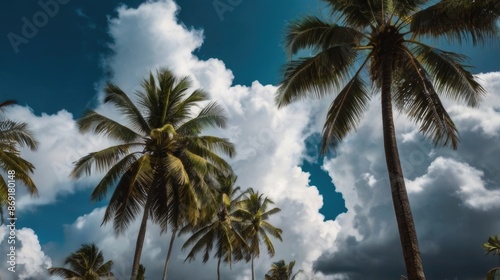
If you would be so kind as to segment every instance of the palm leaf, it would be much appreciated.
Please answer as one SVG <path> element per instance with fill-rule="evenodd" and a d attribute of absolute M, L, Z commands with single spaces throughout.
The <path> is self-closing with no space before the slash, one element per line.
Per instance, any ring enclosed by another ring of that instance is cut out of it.
<path fill-rule="evenodd" d="M 144 146 L 142 143 L 129 143 L 127 144 L 121 144 L 113 146 L 108 147 L 97 152 L 92 152 L 75 162 L 75 166 L 71 173 L 71 177 L 75 179 L 79 178 L 84 175 L 90 175 L 92 170 L 92 166 L 95 166 L 95 169 L 100 172 L 107 170 L 114 165 L 119 161 L 121 157 L 128 154 L 131 148 Z"/>
<path fill-rule="evenodd" d="M 27 123 L 20 123 L 8 120 L 0 120 L 0 141 L 4 143 L 14 142 L 22 147 L 26 146 L 27 147 L 32 150 L 36 150 L 38 143 L 34 138 L 31 131 L 27 127 Z"/>
<path fill-rule="evenodd" d="M 473 45 L 482 44 L 495 38 L 498 33 L 497 19 L 500 15 L 500 3 L 496 0 L 469 1 L 463 0 L 443 0 L 418 12 L 413 15 L 410 30 L 416 35 L 428 35 L 434 37 L 445 36 L 451 41 L 457 41 L 460 43 L 464 40 L 472 40 Z"/>
<path fill-rule="evenodd" d="M 284 73 L 284 78 L 281 83 L 275 99 L 278 107 L 282 107 L 300 99 L 313 96 L 320 98 L 329 93 L 335 88 L 340 87 L 341 83 L 345 78 L 347 69 L 353 64 L 357 54 L 348 44 L 331 47 L 321 52 L 311 58 L 305 58 L 289 62 L 286 67 Z"/>
<path fill-rule="evenodd" d="M 433 84 L 437 91 L 441 92 L 458 101 L 465 101 L 468 106 L 477 106 L 485 93 L 484 88 L 476 81 L 471 73 L 465 69 L 467 66 L 462 64 L 466 58 L 465 56 L 449 52 L 446 52 L 423 44 L 419 44 L 411 50 L 414 52 L 421 63 L 426 66 L 427 71 L 432 74 Z"/>
<path fill-rule="evenodd" d="M 341 91 L 332 103 L 328 111 L 325 123 L 323 130 L 322 153 L 327 152 L 328 145 L 337 143 L 343 140 L 345 136 L 357 126 L 368 106 L 369 96 L 364 82 L 360 76 L 359 70 Z"/>
<path fill-rule="evenodd" d="M 364 35 L 355 29 L 325 22 L 314 16 L 306 16 L 303 18 L 292 22 L 287 28 L 285 40 L 285 49 L 288 55 L 290 56 L 302 49 L 312 49 L 316 51 L 322 51 L 334 46 L 349 44 L 355 44 Z"/>
<path fill-rule="evenodd" d="M 92 110 L 87 110 L 81 118 L 77 120 L 78 129 L 82 132 L 87 132 L 92 131 L 93 133 L 108 136 L 114 139 L 125 142 L 130 142 L 139 139 L 141 136 L 129 128 L 96 112 Z"/>
<path fill-rule="evenodd" d="M 453 122 L 441 102 L 431 82 L 431 78 L 420 63 L 408 51 L 406 60 L 402 69 L 397 73 L 401 76 L 397 80 L 402 81 L 398 84 L 394 95 L 395 103 L 398 108 L 406 112 L 410 119 L 419 124 L 421 133 L 431 138 L 435 145 L 446 145 L 450 144 L 453 149 L 456 149 L 458 145 L 458 132 Z"/>
<path fill-rule="evenodd" d="M 126 118 L 129 122 L 130 121 L 134 129 L 137 129 L 140 133 L 145 134 L 149 134 L 150 128 L 148 124 L 144 119 L 141 113 L 130 99 L 125 92 L 124 92 L 117 86 L 111 83 L 107 83 L 105 90 L 105 97 L 104 102 L 113 104 Z"/>

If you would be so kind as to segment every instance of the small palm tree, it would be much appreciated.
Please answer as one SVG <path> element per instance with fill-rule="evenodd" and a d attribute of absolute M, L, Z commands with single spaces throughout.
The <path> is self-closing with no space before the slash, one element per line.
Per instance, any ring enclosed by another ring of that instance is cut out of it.
<path fill-rule="evenodd" d="M 393 202 L 405 263 L 409 279 L 416 280 L 425 279 L 414 223 L 398 152 L 393 114 L 393 107 L 403 113 L 420 126 L 420 131 L 438 145 L 449 145 L 455 150 L 458 145 L 458 130 L 441 102 L 442 95 L 474 107 L 478 104 L 485 91 L 475 79 L 465 62 L 466 56 L 445 51 L 431 46 L 425 38 L 446 38 L 453 42 L 471 41 L 475 45 L 496 37 L 498 33 L 497 19 L 500 15 L 498 0 L 443 0 L 439 1 L 417 0 L 323 0 L 331 9 L 332 20 L 324 20 L 314 16 L 307 16 L 290 24 L 288 28 L 285 43 L 287 51 L 291 56 L 302 50 L 312 51 L 312 57 L 294 59 L 287 64 L 276 98 L 279 108 L 306 97 L 321 97 L 331 94 L 336 94 L 327 113 L 322 136 L 322 149 L 323 153 L 333 144 L 339 143 L 357 126 L 367 109 L 370 98 L 380 92 L 385 156 Z"/>
<path fill-rule="evenodd" d="M 105 262 L 102 253 L 95 244 L 83 244 L 80 249 L 68 256 L 65 260 L 65 265 L 69 265 L 69 268 L 61 267 L 53 267 L 48 269 L 48 273 L 53 276 L 58 276 L 70 280 L 91 280 L 114 279 L 111 270 L 113 264 L 112 260 Z"/>
<path fill-rule="evenodd" d="M 140 264 L 138 272 L 137 280 L 143 280 L 147 279 L 145 277 L 145 271 L 146 271 L 145 267 L 141 264 Z"/>
<path fill-rule="evenodd" d="M 28 128 L 28 124 L 5 119 L 0 117 L 0 167 L 4 174 L 8 174 L 12 178 L 21 182 L 27 187 L 28 191 L 31 195 L 37 195 L 38 193 L 37 187 L 30 177 L 35 168 L 32 164 L 21 157 L 19 148 L 23 147 L 27 147 L 32 150 L 36 150 L 38 144 L 34 137 L 32 132 Z M 2 176 L 0 176 L 0 211 L 2 211 L 2 207 L 8 204 L 8 180 Z M 15 104 L 16 102 L 11 100 L 0 102 L 0 113 L 3 113 L 3 109 L 8 106 Z"/>
<path fill-rule="evenodd" d="M 208 261 L 210 253 L 215 246 L 216 251 L 214 255 L 218 260 L 217 269 L 217 279 L 220 279 L 220 265 L 222 260 L 231 266 L 234 257 L 235 262 L 243 259 L 243 251 L 248 246 L 239 231 L 242 226 L 242 220 L 235 215 L 238 203 L 242 194 L 238 195 L 237 194 L 241 187 L 234 187 L 237 178 L 233 175 L 225 176 L 221 175 L 218 179 L 218 187 L 215 191 L 215 202 L 217 207 L 212 216 L 208 221 L 201 223 L 195 227 L 193 235 L 183 244 L 183 249 L 193 246 L 191 250 L 187 255 L 186 260 L 194 260 L 197 253 L 204 250 L 203 259 L 204 263 Z M 190 226 L 183 228 L 183 231 L 192 231 Z"/>
<path fill-rule="evenodd" d="M 219 152 L 231 157 L 235 154 L 235 146 L 226 139 L 201 134 L 204 129 L 211 127 L 224 128 L 227 121 L 222 109 L 216 102 L 208 103 L 208 94 L 200 89 L 192 90 L 189 77 L 177 78 L 169 69 L 160 69 L 155 77 L 151 74 L 142 83 L 142 90 L 136 93 L 135 99 L 131 99 L 124 91 L 114 84 L 108 84 L 105 89 L 105 102 L 114 105 L 125 121 L 116 121 L 89 109 L 77 123 L 81 131 L 104 135 L 121 143 L 90 154 L 76 162 L 72 175 L 74 179 L 90 174 L 94 169 L 107 172 L 91 194 L 91 200 L 103 200 L 110 188 L 115 188 L 106 209 L 103 224 L 113 220 L 115 232 L 119 234 L 125 230 L 142 209 L 143 213 L 136 244 L 132 268 L 131 279 L 136 280 L 146 232 L 147 222 L 150 219 L 161 227 L 164 233 L 169 225 L 174 233 L 185 222 L 196 223 L 200 213 L 200 197 L 204 197 L 210 190 L 206 181 L 215 171 L 226 174 L 233 172 L 228 163 L 217 154 Z M 170 255 L 170 245 L 166 263 Z"/>
<path fill-rule="evenodd" d="M 284 260 L 279 260 L 281 261 L 275 262 L 273 263 L 271 268 L 267 274 L 265 276 L 265 280 L 295 280 L 298 274 L 302 272 L 300 269 L 297 273 L 293 274 L 293 268 L 295 264 L 295 261 L 292 261 L 288 264 L 286 264 Z"/>
<path fill-rule="evenodd" d="M 489 237 L 487 242 L 483 243 L 482 247 L 486 249 L 486 254 L 491 254 L 495 255 L 495 254 L 499 256 L 499 262 L 500 260 L 500 241 L 498 235 L 497 235 Z M 489 280 L 500 279 L 500 261 L 499 263 L 499 267 L 494 268 L 490 270 L 487 274 L 487 280 Z"/>
<path fill-rule="evenodd" d="M 247 254 L 246 258 L 251 260 L 252 280 L 255 280 L 254 269 L 254 259 L 260 257 L 260 242 L 264 243 L 268 253 L 271 257 L 275 255 L 275 250 L 268 233 L 282 242 L 282 230 L 271 225 L 268 221 L 269 217 L 281 211 L 277 207 L 270 209 L 268 209 L 274 202 L 255 191 L 251 188 L 249 188 L 244 197 L 238 204 L 239 209 L 234 213 L 243 220 L 245 224 L 241 232 L 245 238 L 248 245 Z"/>

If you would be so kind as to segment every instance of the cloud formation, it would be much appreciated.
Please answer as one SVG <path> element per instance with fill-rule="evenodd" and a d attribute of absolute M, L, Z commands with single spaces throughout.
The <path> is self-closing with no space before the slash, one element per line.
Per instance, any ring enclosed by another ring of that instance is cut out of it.
<path fill-rule="evenodd" d="M 52 260 L 43 252 L 37 236 L 32 229 L 27 228 L 17 229 L 14 234 L 11 227 L 10 229 L 7 225 L 0 225 L 0 251 L 2 252 L 0 255 L 0 271 L 2 271 L 2 280 L 12 280 L 47 279 L 46 269 L 52 266 Z M 16 238 L 9 239 L 10 236 L 14 236 Z"/>

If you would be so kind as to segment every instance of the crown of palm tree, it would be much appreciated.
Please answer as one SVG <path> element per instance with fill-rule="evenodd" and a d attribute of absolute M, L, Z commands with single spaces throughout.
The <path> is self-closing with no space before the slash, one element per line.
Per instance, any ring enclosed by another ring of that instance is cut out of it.
<path fill-rule="evenodd" d="M 111 268 L 114 262 L 110 261 L 104 262 L 102 251 L 94 244 L 83 244 L 76 252 L 72 253 L 66 258 L 64 263 L 69 266 L 69 268 L 59 267 L 53 267 L 48 269 L 49 275 L 58 276 L 66 279 L 81 280 L 98 280 L 103 278 L 101 277 L 113 277 L 113 273 L 111 273 Z"/>
<path fill-rule="evenodd" d="M 275 262 L 273 263 L 270 270 L 269 271 L 265 276 L 265 280 L 293 280 L 303 271 L 301 270 L 294 274 L 293 269 L 296 261 L 292 261 L 288 264 L 286 264 L 284 260 L 279 260 L 281 261 Z"/>
<path fill-rule="evenodd" d="M 224 138 L 202 135 L 203 130 L 210 127 L 224 128 L 227 121 L 222 109 L 216 102 L 208 102 L 208 94 L 200 89 L 191 90 L 191 82 L 188 77 L 178 78 L 169 69 L 160 69 L 155 77 L 152 73 L 142 84 L 142 91 L 137 92 L 133 100 L 116 85 L 109 83 L 105 89 L 105 102 L 114 106 L 126 122 L 118 121 L 92 110 L 87 111 L 78 121 L 79 130 L 103 135 L 122 143 L 87 155 L 76 162 L 72 175 L 75 179 L 90 174 L 93 170 L 107 172 L 92 193 L 91 200 L 102 200 L 111 188 L 115 187 L 105 212 L 103 224 L 113 219 L 115 233 L 123 232 L 140 211 L 145 208 L 134 259 L 132 278 L 136 277 L 140 258 L 147 220 L 151 219 L 165 231 L 168 225 L 176 229 L 186 221 L 195 224 L 200 214 L 200 197 L 210 197 L 208 183 L 216 172 L 227 174 L 232 172 L 231 168 L 218 153 L 232 157 L 235 153 L 234 145 Z"/>
<path fill-rule="evenodd" d="M 279 107 L 306 97 L 321 97 L 333 92 L 339 92 L 330 106 L 323 131 L 323 152 L 333 143 L 340 141 L 356 127 L 367 108 L 370 97 L 366 74 L 370 78 L 373 91 L 381 89 L 383 73 L 383 62 L 390 58 L 390 67 L 393 78 L 393 97 L 397 109 L 407 114 L 409 118 L 420 125 L 420 130 L 437 144 L 450 145 L 455 149 L 458 144 L 458 135 L 456 127 L 444 108 L 438 96 L 442 93 L 447 97 L 464 102 L 472 107 L 478 104 L 484 91 L 468 70 L 469 66 L 465 64 L 466 56 L 438 49 L 427 44 L 422 39 L 430 37 L 445 37 L 452 43 L 470 39 L 474 45 L 484 43 L 498 34 L 496 20 L 500 14 L 500 6 L 497 0 L 470 1 L 462 0 L 448 0 L 436 1 L 414 0 L 395 1 L 391 0 L 325 0 L 332 10 L 331 14 L 341 25 L 312 16 L 307 16 L 290 24 L 286 32 L 285 47 L 290 56 L 304 49 L 312 49 L 315 56 L 293 60 L 285 67 L 284 76 L 276 98 Z"/>

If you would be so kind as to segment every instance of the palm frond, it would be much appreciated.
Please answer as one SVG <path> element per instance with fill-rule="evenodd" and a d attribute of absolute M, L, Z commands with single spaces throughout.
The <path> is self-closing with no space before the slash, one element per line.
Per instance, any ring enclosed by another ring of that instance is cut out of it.
<path fill-rule="evenodd" d="M 81 132 L 87 132 L 91 131 L 95 134 L 101 135 L 108 136 L 114 139 L 128 143 L 129 142 L 139 139 L 142 136 L 137 133 L 131 129 L 92 110 L 87 110 L 81 118 L 77 120 L 78 127 Z"/>
<path fill-rule="evenodd" d="M 107 83 L 105 90 L 105 97 L 104 102 L 113 104 L 126 118 L 137 131 L 144 135 L 148 135 L 151 129 L 139 110 L 138 109 L 127 95 L 127 94 L 120 89 L 117 85 L 111 83 Z"/>
<path fill-rule="evenodd" d="M 224 110 L 220 105 L 215 102 L 211 102 L 200 111 L 197 116 L 182 124 L 177 130 L 178 133 L 185 135 L 198 135 L 202 130 L 210 127 L 214 127 L 225 128 L 227 123 L 227 118 L 224 114 Z"/>
<path fill-rule="evenodd" d="M 22 147 L 27 147 L 32 150 L 37 150 L 38 143 L 35 139 L 32 132 L 27 128 L 27 123 L 22 123 L 16 122 L 9 120 L 0 120 L 0 142 L 7 143 L 12 142 L 21 146 Z"/>
<path fill-rule="evenodd" d="M 146 195 L 148 192 L 152 181 L 152 177 L 150 163 L 150 158 L 148 155 L 144 155 L 133 163 L 125 173 L 121 177 L 111 197 L 105 212 L 102 224 L 105 224 L 113 218 L 113 225 L 115 232 L 117 235 L 122 233 L 141 210 L 142 207 L 146 201 Z"/>
<path fill-rule="evenodd" d="M 411 50 L 416 54 L 419 61 L 426 66 L 427 71 L 430 73 L 433 80 L 433 84 L 437 91 L 446 94 L 448 97 L 458 101 L 465 101 L 468 106 L 477 106 L 486 92 L 482 86 L 477 82 L 472 74 L 464 68 L 468 67 L 462 63 L 467 57 L 451 52 L 446 52 L 423 44 L 419 44 Z"/>
<path fill-rule="evenodd" d="M 397 108 L 402 111 L 406 112 L 409 118 L 420 125 L 420 132 L 429 137 L 433 141 L 435 145 L 446 145 L 450 144 L 453 149 L 457 148 L 459 142 L 457 129 L 441 102 L 437 93 L 434 88 L 429 75 L 415 57 L 408 51 L 404 66 L 398 73 L 398 82 L 394 95 L 394 100 Z"/>
<path fill-rule="evenodd" d="M 74 277 L 76 278 L 82 276 L 69 269 L 60 267 L 52 267 L 48 269 L 48 273 L 52 276 L 58 276 L 67 279 L 71 279 Z"/>
<path fill-rule="evenodd" d="M 344 22 L 347 26 L 351 26 L 357 28 L 363 28 L 369 26 L 374 22 L 381 22 L 381 7 L 380 3 L 383 1 L 363 0 L 323 0 L 331 6 L 332 10 L 332 15 L 337 13 L 341 15 L 340 17 L 342 22 Z"/>
<path fill-rule="evenodd" d="M 132 153 L 124 157 L 110 168 L 109 170 L 94 189 L 91 195 L 91 201 L 99 201 L 103 199 L 106 195 L 109 189 L 129 168 L 137 159 L 136 153 Z"/>
<path fill-rule="evenodd" d="M 469 1 L 463 0 L 443 0 L 418 12 L 413 15 L 410 30 L 416 35 L 426 35 L 434 37 L 444 36 L 452 42 L 456 41 L 460 43 L 464 40 L 471 40 L 473 45 L 482 44 L 491 40 L 494 40 L 498 33 L 498 29 L 497 20 L 500 15 L 500 3 L 496 0 Z"/>
<path fill-rule="evenodd" d="M 280 84 L 275 100 L 279 108 L 298 100 L 313 96 L 319 98 L 331 93 L 332 90 L 341 86 L 342 82 L 346 77 L 349 68 L 354 63 L 357 53 L 348 44 L 336 46 L 327 49 L 310 58 L 304 58 L 289 62 L 286 66 L 284 73 L 284 77 Z"/>
<path fill-rule="evenodd" d="M 127 144 L 121 144 L 108 147 L 97 152 L 92 152 L 78 160 L 74 165 L 74 168 L 71 173 L 71 178 L 77 179 L 84 175 L 90 176 L 92 168 L 95 164 L 95 169 L 100 172 L 107 170 L 117 163 L 123 156 L 128 154 L 131 148 L 137 147 L 141 147 L 144 145 L 141 143 L 129 143 Z"/>
<path fill-rule="evenodd" d="M 344 139 L 347 134 L 356 128 L 368 106 L 369 96 L 364 80 L 360 76 L 359 70 L 340 92 L 331 104 L 327 114 L 322 136 L 322 153 L 324 154 L 327 150 L 329 145 L 336 144 Z"/>
<path fill-rule="evenodd" d="M 355 29 L 325 22 L 314 16 L 305 16 L 304 18 L 294 21 L 288 25 L 284 44 L 286 52 L 290 56 L 303 49 L 311 49 L 315 51 L 321 51 L 329 48 L 335 46 L 347 44 L 356 44 L 361 38 L 364 35 Z"/>

